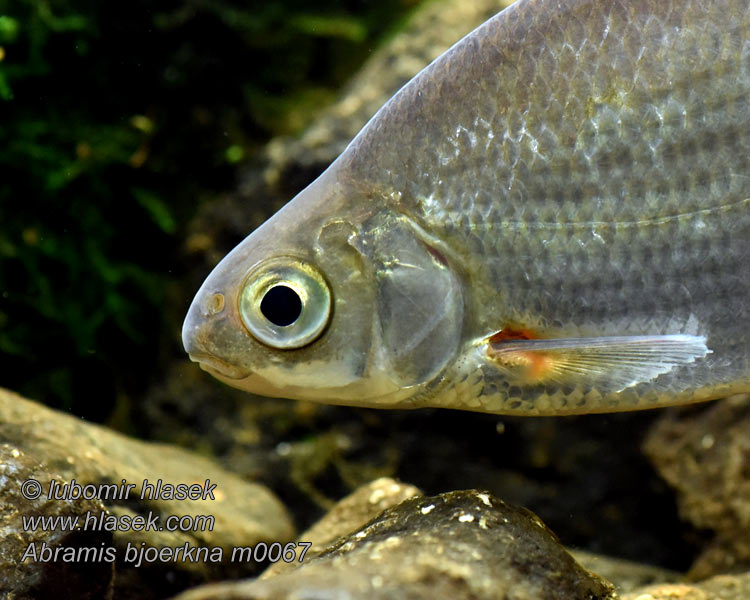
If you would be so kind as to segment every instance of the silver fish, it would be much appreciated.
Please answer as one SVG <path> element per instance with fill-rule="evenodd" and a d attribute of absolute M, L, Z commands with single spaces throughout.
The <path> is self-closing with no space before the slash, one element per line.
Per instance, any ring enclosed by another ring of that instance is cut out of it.
<path fill-rule="evenodd" d="M 551 415 L 628 410 L 705 400 L 750 390 L 750 4 L 745 0 L 521 0 L 473 31 L 411 80 L 377 113 L 327 171 L 223 259 L 199 290 L 185 321 L 182 340 L 191 358 L 227 384 L 261 394 L 361 406 L 399 408 L 435 406 L 506 414 Z"/>

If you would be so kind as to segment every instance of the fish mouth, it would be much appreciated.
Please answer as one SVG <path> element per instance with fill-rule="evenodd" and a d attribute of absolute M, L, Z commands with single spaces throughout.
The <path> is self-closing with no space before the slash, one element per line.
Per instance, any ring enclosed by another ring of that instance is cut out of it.
<path fill-rule="evenodd" d="M 248 377 L 249 371 L 235 366 L 215 357 L 200 353 L 189 353 L 190 360 L 198 363 L 201 369 L 215 376 L 232 380 L 239 380 Z"/>

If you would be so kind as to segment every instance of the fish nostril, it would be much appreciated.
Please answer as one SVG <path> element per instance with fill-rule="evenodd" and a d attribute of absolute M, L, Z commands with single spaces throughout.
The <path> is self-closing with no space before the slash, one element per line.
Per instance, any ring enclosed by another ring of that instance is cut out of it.
<path fill-rule="evenodd" d="M 225 304 L 225 298 L 222 293 L 216 292 L 206 298 L 203 304 L 204 306 L 204 313 L 208 316 L 220 314 L 224 310 Z"/>

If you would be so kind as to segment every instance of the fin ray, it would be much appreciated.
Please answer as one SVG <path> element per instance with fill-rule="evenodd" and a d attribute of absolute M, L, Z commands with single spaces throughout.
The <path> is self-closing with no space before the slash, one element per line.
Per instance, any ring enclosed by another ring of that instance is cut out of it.
<path fill-rule="evenodd" d="M 615 392 L 653 379 L 678 367 L 692 363 L 710 353 L 704 336 L 680 334 L 667 335 L 618 336 L 548 339 L 514 339 L 489 342 L 488 353 L 490 357 L 505 366 L 525 366 L 529 382 L 541 382 L 551 379 L 557 381 L 591 379 Z"/>

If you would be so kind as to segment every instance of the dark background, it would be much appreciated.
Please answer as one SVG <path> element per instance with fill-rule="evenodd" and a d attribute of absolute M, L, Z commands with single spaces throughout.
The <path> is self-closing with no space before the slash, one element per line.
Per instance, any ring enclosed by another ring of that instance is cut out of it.
<path fill-rule="evenodd" d="M 332 97 L 382 39 L 396 29 L 418 0 L 174 0 L 170 1 L 2 0 L 0 4 L 0 361 L 0 384 L 30 397 L 96 421 L 109 420 L 117 403 L 125 415 L 178 349 L 180 321 L 194 290 L 186 289 L 186 227 L 200 206 L 235 188 L 238 170 L 251 163 L 269 137 L 299 132 Z"/>

